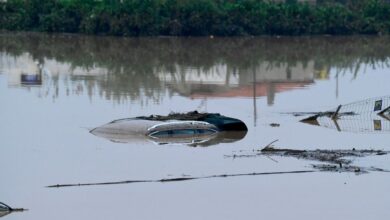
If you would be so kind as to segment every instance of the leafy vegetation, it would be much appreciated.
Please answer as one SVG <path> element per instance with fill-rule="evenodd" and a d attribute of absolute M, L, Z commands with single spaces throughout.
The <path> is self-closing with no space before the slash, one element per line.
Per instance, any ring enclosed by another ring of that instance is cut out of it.
<path fill-rule="evenodd" d="M 321 34 L 388 34 L 390 30 L 390 4 L 384 0 L 318 0 L 316 4 L 299 3 L 295 0 L 289 0 L 284 3 L 277 3 L 273 1 L 251 0 L 9 0 L 0 4 L 0 29 L 13 30 L 26 30 L 50 32 L 60 32 L 126 36 L 154 36 L 159 35 L 182 36 L 201 36 L 212 35 L 225 36 L 248 35 L 298 35 Z"/>

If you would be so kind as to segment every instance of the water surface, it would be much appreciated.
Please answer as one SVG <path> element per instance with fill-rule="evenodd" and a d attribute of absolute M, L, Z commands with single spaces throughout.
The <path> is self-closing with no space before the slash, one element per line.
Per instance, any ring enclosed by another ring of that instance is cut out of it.
<path fill-rule="evenodd" d="M 375 172 L 362 175 L 351 173 L 314 173 L 240 177 L 169 183 L 150 183 L 53 189 L 44 187 L 51 184 L 117 181 L 133 179 L 156 179 L 174 177 L 300 170 L 310 170 L 313 162 L 288 158 L 271 158 L 263 157 L 232 159 L 224 156 L 261 148 L 277 138 L 276 147 L 300 149 L 377 149 L 390 150 L 390 133 L 384 129 L 367 132 L 342 131 L 300 123 L 300 118 L 287 113 L 331 110 L 338 105 L 374 97 L 389 95 L 390 71 L 390 37 L 329 37 L 189 38 L 136 38 L 95 37 L 74 35 L 51 35 L 31 33 L 1 33 L 0 38 L 0 118 L 1 145 L 0 164 L 2 171 L 0 187 L 0 201 L 16 207 L 29 208 L 28 212 L 9 214 L 4 219 L 252 219 L 266 218 L 270 219 L 384 219 L 390 215 L 388 185 L 390 174 Z M 137 140 L 127 143 L 119 143 L 91 135 L 88 130 L 116 119 L 155 114 L 192 111 L 216 112 L 243 120 L 250 129 L 244 138 L 230 143 L 216 143 L 207 147 L 192 147 L 181 144 L 160 145 L 147 140 Z M 378 157 L 360 158 L 355 163 L 389 169 L 388 155 Z M 38 73 L 36 78 L 22 77 Z M 271 122 L 281 125 L 277 127 L 270 126 Z"/>

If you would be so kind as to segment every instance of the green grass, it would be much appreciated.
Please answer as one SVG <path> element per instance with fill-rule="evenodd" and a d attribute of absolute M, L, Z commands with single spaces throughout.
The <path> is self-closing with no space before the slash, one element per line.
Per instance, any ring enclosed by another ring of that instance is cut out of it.
<path fill-rule="evenodd" d="M 291 0 L 284 3 L 276 3 L 268 1 L 254 0 L 116 0 L 9 0 L 0 4 L 0 29 L 13 30 L 97 34 L 102 35 L 131 36 L 155 36 L 159 35 L 180 36 L 203 36 L 210 35 L 225 36 L 260 35 L 302 35 L 325 34 L 339 35 L 354 34 L 388 34 L 390 30 L 390 4 L 382 0 L 362 0 L 358 1 L 346 0 L 319 0 L 316 5 L 301 3 Z"/>

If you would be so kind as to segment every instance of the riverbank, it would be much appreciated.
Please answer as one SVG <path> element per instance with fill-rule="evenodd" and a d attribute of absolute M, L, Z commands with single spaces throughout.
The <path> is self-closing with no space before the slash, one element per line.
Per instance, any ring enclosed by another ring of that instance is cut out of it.
<path fill-rule="evenodd" d="M 9 0 L 5 2 L 0 2 L 0 29 L 8 30 L 77 33 L 100 35 L 129 36 L 206 36 L 210 35 L 221 36 L 272 35 L 316 35 L 323 34 L 338 35 L 361 34 L 388 34 L 390 30 L 390 4 L 382 0 L 363 0 L 358 2 L 352 1 L 319 1 L 315 4 L 299 3 L 292 1 L 285 3 L 251 0 L 236 1 L 222 0 L 199 0 L 195 1 L 167 0 L 128 0 L 122 1 L 116 0 L 88 1 L 76 0 L 53 0 L 39 1 Z"/>

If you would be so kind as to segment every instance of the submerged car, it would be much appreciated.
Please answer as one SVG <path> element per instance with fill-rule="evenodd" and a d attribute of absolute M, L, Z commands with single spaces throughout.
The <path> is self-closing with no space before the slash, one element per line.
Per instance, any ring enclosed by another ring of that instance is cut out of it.
<path fill-rule="evenodd" d="M 146 139 L 158 144 L 173 144 L 177 143 L 181 144 L 198 145 L 206 146 L 223 142 L 231 142 L 241 139 L 246 135 L 247 129 L 246 125 L 240 120 L 213 113 L 204 113 L 191 112 L 182 114 L 171 114 L 167 116 L 161 116 L 157 115 L 116 120 L 94 129 L 90 131 L 94 135 L 103 137 L 115 142 L 136 142 Z"/>
<path fill-rule="evenodd" d="M 141 116 L 136 119 L 141 119 L 153 121 L 167 121 L 171 120 L 184 121 L 201 121 L 206 122 L 215 126 L 218 128 L 218 131 L 248 131 L 247 127 L 244 122 L 238 119 L 225 116 L 218 113 L 200 113 L 196 111 L 185 113 L 173 113 L 166 116 L 157 115 L 145 116 Z"/>

